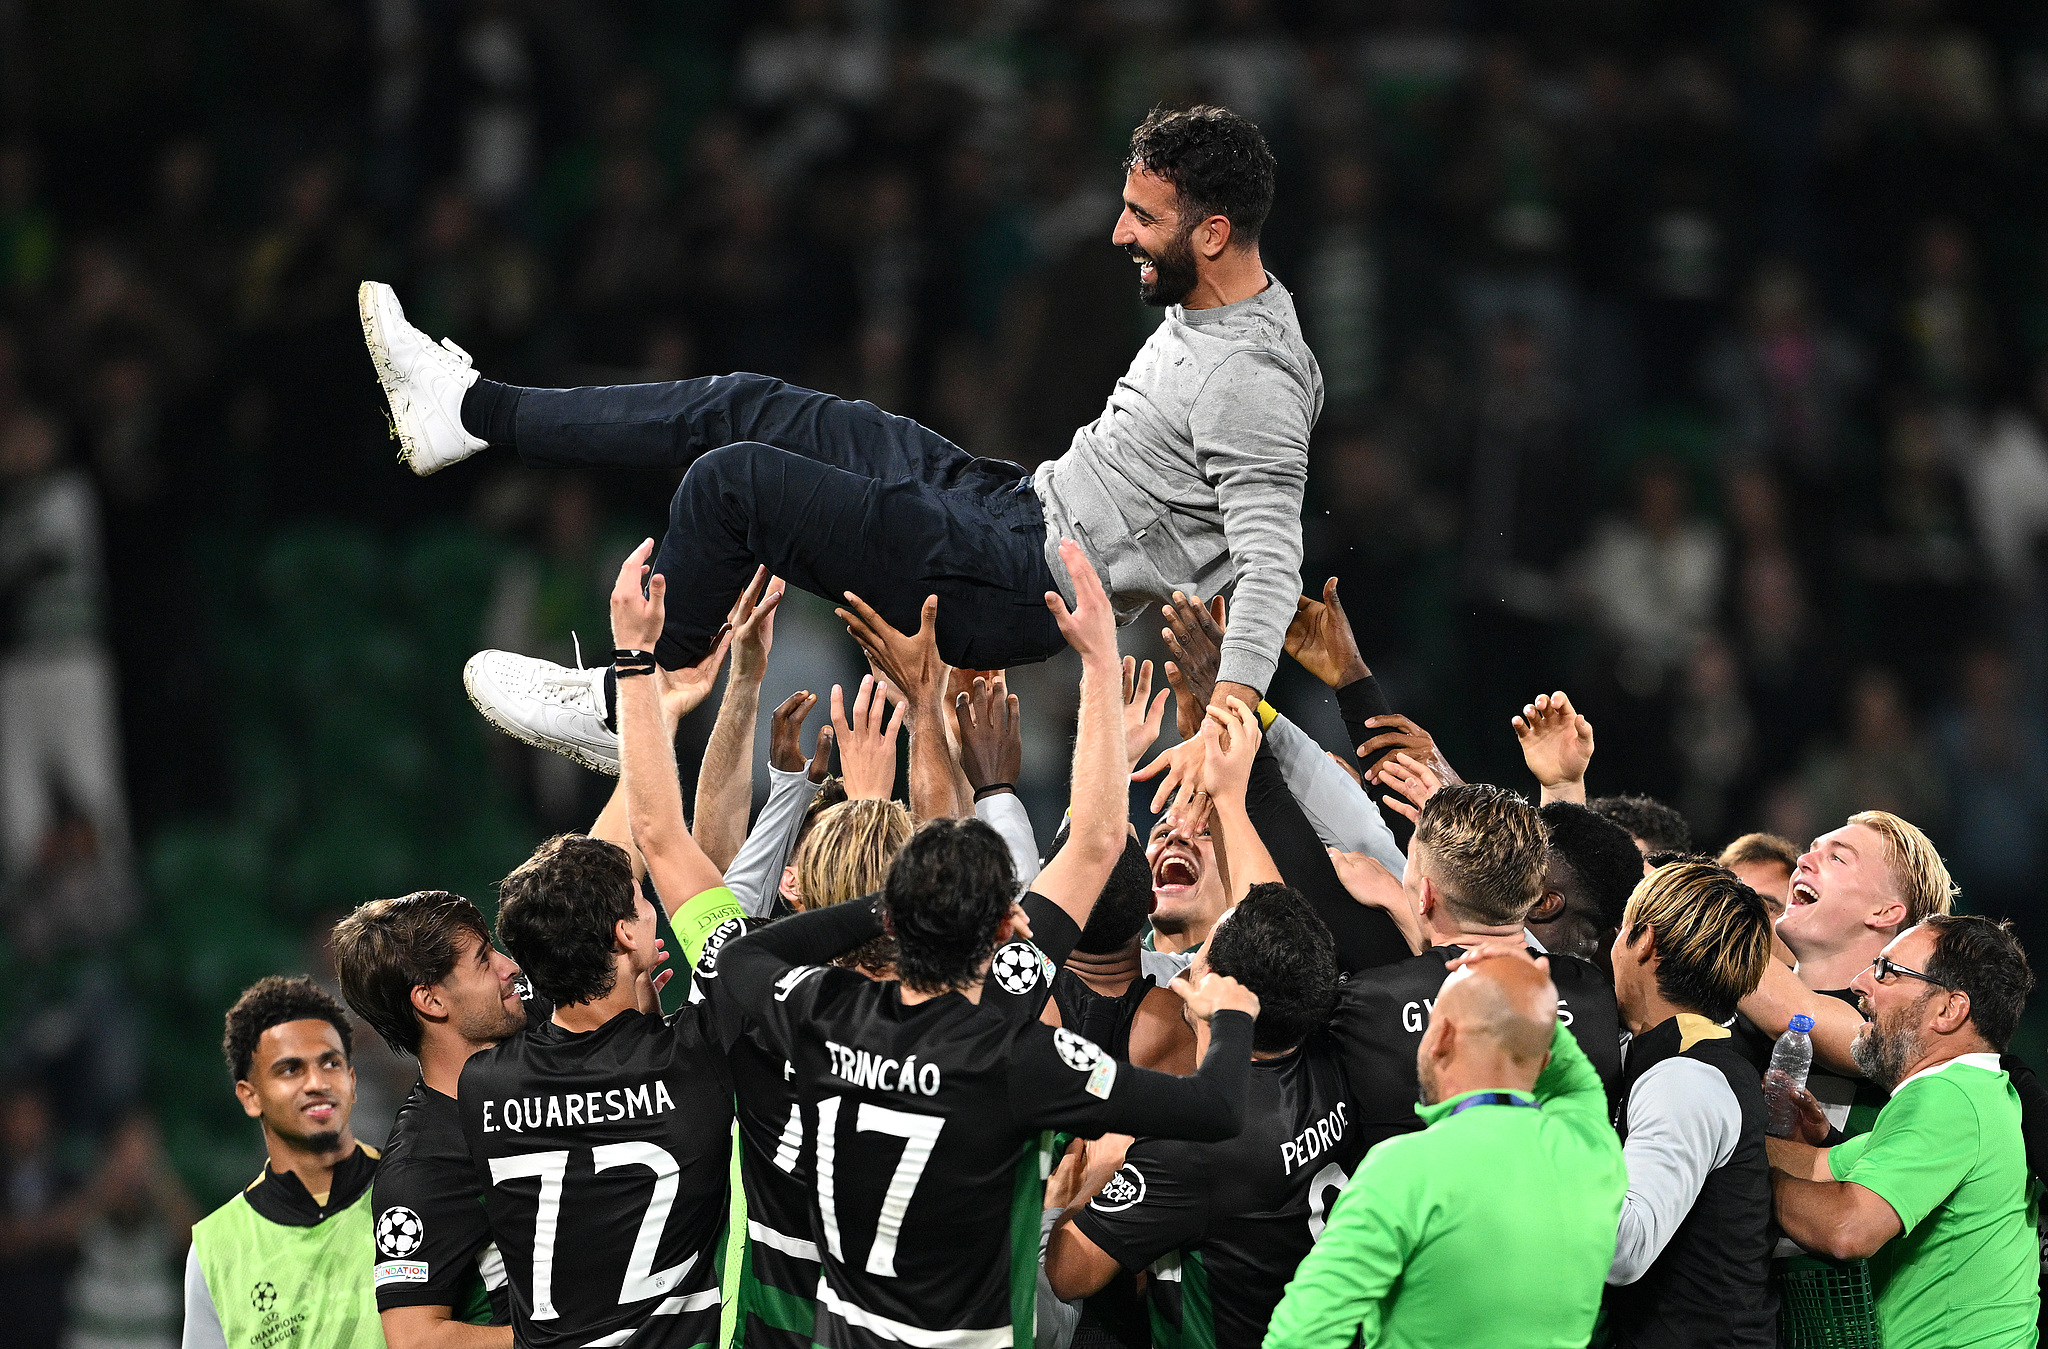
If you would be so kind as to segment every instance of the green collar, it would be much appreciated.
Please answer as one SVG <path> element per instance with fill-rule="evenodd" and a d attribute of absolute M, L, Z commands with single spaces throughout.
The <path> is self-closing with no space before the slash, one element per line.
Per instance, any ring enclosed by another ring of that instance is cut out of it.
<path fill-rule="evenodd" d="M 1514 1098 L 1516 1105 L 1536 1106 L 1536 1100 L 1530 1092 L 1498 1089 L 1487 1089 L 1463 1093 L 1432 1105 L 1419 1104 L 1415 1106 L 1416 1113 L 1424 1121 L 1425 1127 L 1431 1126 L 1458 1112 L 1461 1103 L 1470 1101 L 1475 1097 L 1498 1095 Z"/>

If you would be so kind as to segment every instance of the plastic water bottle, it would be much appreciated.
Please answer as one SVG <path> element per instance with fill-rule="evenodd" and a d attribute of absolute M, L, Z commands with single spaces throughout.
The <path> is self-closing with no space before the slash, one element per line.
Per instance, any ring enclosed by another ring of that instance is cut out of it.
<path fill-rule="evenodd" d="M 1810 1034 L 1813 1025 L 1812 1018 L 1796 1014 L 1790 1020 L 1788 1030 L 1777 1039 L 1763 1085 L 1769 1112 L 1767 1132 L 1770 1136 L 1786 1139 L 1795 1137 L 1801 1110 L 1795 1096 L 1807 1083 L 1812 1057 Z"/>

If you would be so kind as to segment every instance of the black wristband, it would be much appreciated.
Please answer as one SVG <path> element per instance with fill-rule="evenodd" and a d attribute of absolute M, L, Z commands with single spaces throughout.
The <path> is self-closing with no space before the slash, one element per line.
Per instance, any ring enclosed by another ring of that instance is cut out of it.
<path fill-rule="evenodd" d="M 612 652 L 614 664 L 653 664 L 656 658 L 653 652 L 619 647 Z"/>
<path fill-rule="evenodd" d="M 973 800 L 978 803 L 987 797 L 1006 792 L 1015 794 L 1015 787 L 1014 783 L 1003 782 L 991 784 L 975 789 L 973 796 Z"/>
<path fill-rule="evenodd" d="M 654 670 L 654 666 L 649 665 L 635 667 L 619 666 L 614 666 L 614 677 L 620 679 L 639 676 L 650 676 Z"/>

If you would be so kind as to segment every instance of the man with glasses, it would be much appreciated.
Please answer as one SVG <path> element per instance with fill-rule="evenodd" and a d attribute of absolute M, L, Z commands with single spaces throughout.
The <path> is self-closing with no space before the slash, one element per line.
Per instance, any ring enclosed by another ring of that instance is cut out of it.
<path fill-rule="evenodd" d="M 2039 1305 L 2040 1256 L 2018 1095 L 1999 1058 L 2016 1026 L 2034 978 L 2010 924 L 1976 916 L 1935 915 L 1897 937 L 1852 983 L 1867 1019 L 1853 1041 L 1852 1054 L 1866 1077 L 1892 1095 L 1869 1133 L 1825 1149 L 1813 1146 L 1821 1121 L 1810 1116 L 1805 1140 L 1768 1140 L 1777 1215 L 1783 1230 L 1804 1247 L 1838 1260 L 1869 1259 L 1877 1298 L 1877 1315 L 1886 1349 L 2033 1344 Z"/>

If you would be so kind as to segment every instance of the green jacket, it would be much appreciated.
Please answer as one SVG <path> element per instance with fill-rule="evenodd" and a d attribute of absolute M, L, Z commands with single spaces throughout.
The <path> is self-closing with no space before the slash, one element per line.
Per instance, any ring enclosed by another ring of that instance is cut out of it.
<path fill-rule="evenodd" d="M 1364 1348 L 1583 1349 L 1592 1333 L 1614 1247 L 1628 1176 L 1599 1076 L 1562 1023 L 1554 1033 L 1550 1062 L 1535 1085 L 1534 1102 L 1524 1093 L 1467 1093 L 1419 1110 L 1425 1130 L 1385 1140 L 1371 1151 L 1338 1202 L 1319 1241 L 1299 1267 L 1270 1323 L 1264 1349 L 1346 1349 L 1357 1333 Z M 1492 1095 L 1516 1099 L 1519 1104 L 1460 1104 Z"/>

